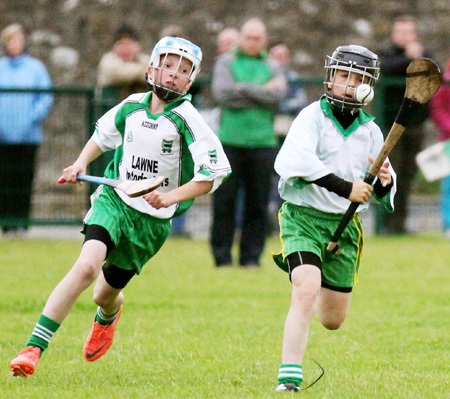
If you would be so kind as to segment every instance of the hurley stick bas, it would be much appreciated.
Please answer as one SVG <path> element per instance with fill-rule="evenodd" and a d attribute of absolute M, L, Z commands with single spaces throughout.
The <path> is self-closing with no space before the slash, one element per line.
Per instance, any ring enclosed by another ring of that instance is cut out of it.
<path fill-rule="evenodd" d="M 164 180 L 164 176 L 158 176 L 158 177 L 140 180 L 123 180 L 113 179 L 102 177 L 78 174 L 76 179 L 79 181 L 91 182 L 91 183 L 107 185 L 108 186 L 119 189 L 132 198 L 141 196 L 150 192 L 156 189 L 161 185 Z M 61 184 L 67 182 L 62 176 L 57 182 Z"/>
<path fill-rule="evenodd" d="M 409 65 L 406 71 L 406 86 L 405 95 L 397 116 L 392 126 L 381 150 L 370 169 L 365 175 L 364 182 L 371 185 L 374 181 L 380 169 L 407 127 L 412 118 L 431 98 L 439 88 L 441 81 L 441 76 L 439 68 L 433 60 L 425 58 L 412 61 Z M 327 247 L 328 252 L 339 253 L 338 241 L 349 222 L 360 204 L 356 202 L 352 202 L 343 217 L 340 223 Z"/>

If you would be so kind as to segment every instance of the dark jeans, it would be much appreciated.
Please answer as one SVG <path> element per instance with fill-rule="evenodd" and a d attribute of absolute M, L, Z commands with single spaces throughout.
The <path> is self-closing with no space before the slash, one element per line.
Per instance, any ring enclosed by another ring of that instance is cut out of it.
<path fill-rule="evenodd" d="M 406 233 L 406 222 L 408 215 L 409 200 L 413 182 L 417 172 L 417 165 L 415 159 L 417 153 L 421 150 L 423 141 L 423 125 L 419 122 L 408 127 L 401 138 L 396 145 L 389 156 L 392 165 L 397 174 L 397 191 L 394 201 L 394 211 L 391 215 L 383 209 L 380 216 L 380 225 L 377 229 L 379 233 L 384 234 Z"/>
<path fill-rule="evenodd" d="M 264 249 L 268 226 L 268 207 L 272 177 L 274 173 L 273 165 L 276 150 L 271 148 L 243 148 L 224 145 L 224 149 L 232 168 L 232 174 L 214 194 L 213 203 L 213 219 L 211 235 L 211 245 L 216 265 L 228 264 L 232 262 L 231 250 L 236 228 L 236 213 L 239 188 L 243 196 L 242 222 L 241 229 L 239 263 L 243 265 L 259 263 L 259 259 Z"/>
<path fill-rule="evenodd" d="M 31 205 L 31 199 L 35 165 L 35 161 L 38 145 L 12 145 L 0 144 L 0 225 L 3 231 L 15 230 L 20 228 L 27 229 L 29 225 L 29 217 Z"/>

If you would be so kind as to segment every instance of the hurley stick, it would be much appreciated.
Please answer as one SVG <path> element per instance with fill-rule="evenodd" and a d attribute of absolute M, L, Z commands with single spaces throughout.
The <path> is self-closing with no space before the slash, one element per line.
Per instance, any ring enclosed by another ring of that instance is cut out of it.
<path fill-rule="evenodd" d="M 158 177 L 140 180 L 123 180 L 113 179 L 102 177 L 78 174 L 77 177 L 77 181 L 82 181 L 106 185 L 120 190 L 124 192 L 130 197 L 138 197 L 148 193 L 156 189 L 161 185 L 164 180 L 164 176 L 158 176 Z M 57 182 L 61 184 L 66 182 L 63 176 Z"/>

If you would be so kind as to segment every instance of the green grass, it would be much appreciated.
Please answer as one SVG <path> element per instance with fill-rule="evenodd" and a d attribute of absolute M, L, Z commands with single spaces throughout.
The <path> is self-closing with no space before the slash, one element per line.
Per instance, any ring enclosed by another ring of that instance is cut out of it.
<path fill-rule="evenodd" d="M 92 287 L 84 293 L 53 339 L 35 374 L 28 379 L 12 378 L 8 363 L 23 347 L 51 291 L 76 260 L 81 242 L 41 240 L 21 240 L 0 241 L 1 266 L 0 271 L 0 305 L 2 320 L 0 331 L 0 398 L 110 399 L 157 398 L 259 398 L 286 397 L 363 399 L 378 398 L 448 398 L 450 390 L 449 363 L 450 302 L 449 297 L 450 263 L 449 243 L 437 235 L 394 238 L 367 238 L 358 287 L 354 291 L 349 316 L 339 331 L 327 331 L 314 319 L 304 366 L 307 383 L 313 381 L 320 371 L 310 358 L 318 360 L 325 368 L 325 376 L 313 387 L 297 395 L 274 392 L 281 351 L 283 326 L 290 299 L 290 285 L 287 276 L 271 263 L 270 250 L 278 250 L 278 239 L 269 239 L 261 270 L 214 269 L 208 242 L 170 239 L 141 275 L 133 279 L 125 291 L 126 301 L 113 346 L 106 356 L 95 362 L 85 362 L 81 349 L 92 323 L 96 308 L 91 299 Z"/>

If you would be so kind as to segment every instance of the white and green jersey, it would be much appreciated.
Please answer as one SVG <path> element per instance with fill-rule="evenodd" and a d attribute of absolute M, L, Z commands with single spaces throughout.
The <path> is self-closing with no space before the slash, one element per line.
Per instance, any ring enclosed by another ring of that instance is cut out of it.
<path fill-rule="evenodd" d="M 166 105 L 163 113 L 153 115 L 148 106 L 151 100 L 152 92 L 132 95 L 110 110 L 99 119 L 92 137 L 103 151 L 115 150 L 114 160 L 108 166 L 105 172 L 105 177 L 127 180 L 139 180 L 163 175 L 165 179 L 160 188 L 162 192 L 170 191 L 190 181 L 214 181 L 212 193 L 231 172 L 230 165 L 219 140 L 190 102 L 191 95 L 187 95 Z M 115 190 L 121 199 L 134 209 L 158 218 L 169 218 L 182 213 L 192 205 L 193 199 L 158 210 L 148 204 L 142 197 L 131 198 L 121 191 Z"/>
<path fill-rule="evenodd" d="M 348 199 L 343 198 L 312 182 L 331 173 L 351 182 L 364 177 L 371 165 L 367 158 L 370 153 L 375 159 L 383 146 L 383 136 L 381 130 L 373 121 L 373 117 L 362 111 L 352 124 L 347 129 L 343 129 L 333 115 L 332 111 L 324 96 L 320 101 L 316 101 L 301 111 L 293 122 L 275 162 L 275 169 L 281 178 L 278 186 L 281 197 L 285 200 L 296 205 L 314 208 L 327 213 L 340 214 L 345 213 L 350 203 Z M 396 176 L 394 171 L 390 166 L 390 171 L 394 184 L 390 191 L 381 201 L 389 211 L 393 211 L 393 200 L 396 190 Z M 358 212 L 365 210 L 370 205 L 366 202 L 358 208 Z"/>

